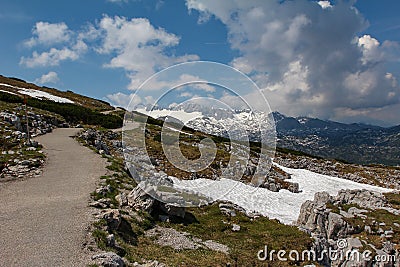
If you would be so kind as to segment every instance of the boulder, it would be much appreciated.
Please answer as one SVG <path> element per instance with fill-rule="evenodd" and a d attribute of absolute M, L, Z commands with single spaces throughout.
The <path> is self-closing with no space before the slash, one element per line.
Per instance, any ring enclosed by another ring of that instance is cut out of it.
<path fill-rule="evenodd" d="M 119 228 L 121 221 L 121 215 L 118 209 L 107 209 L 109 210 L 105 210 L 103 214 L 103 219 L 105 219 L 106 220 L 108 229 L 112 231 L 113 230 L 115 230 Z"/>
<path fill-rule="evenodd" d="M 325 225 L 326 229 L 327 238 L 336 240 L 340 237 L 345 237 L 348 231 L 347 230 L 347 223 L 344 221 L 343 216 L 340 215 L 335 213 L 329 213 L 328 216 L 327 220 L 327 224 Z"/>
<path fill-rule="evenodd" d="M 159 206 L 162 211 L 171 216 L 175 216 L 177 217 L 184 218 L 185 216 L 186 211 L 184 207 L 175 206 L 171 204 L 167 203 L 160 203 L 160 205 Z"/>
<path fill-rule="evenodd" d="M 382 193 L 365 190 L 341 190 L 335 198 L 335 204 L 354 204 L 362 208 L 366 208 L 373 209 L 381 208 L 387 206 L 387 201 L 385 197 Z"/>
<path fill-rule="evenodd" d="M 107 252 L 99 254 L 93 256 L 92 259 L 93 260 L 99 261 L 100 265 L 106 267 L 124 267 L 125 265 L 125 264 L 121 257 L 115 253 L 113 252 Z"/>
<path fill-rule="evenodd" d="M 115 198 L 117 202 L 118 202 L 120 207 L 127 206 L 128 204 L 128 199 L 126 193 L 122 192 L 123 193 L 118 194 Z"/>
<path fill-rule="evenodd" d="M 138 186 L 135 188 L 127 195 L 128 205 L 132 208 L 136 210 L 141 210 L 146 211 L 150 213 L 153 209 L 153 206 L 155 202 L 155 200 L 144 191 L 141 187 Z"/>

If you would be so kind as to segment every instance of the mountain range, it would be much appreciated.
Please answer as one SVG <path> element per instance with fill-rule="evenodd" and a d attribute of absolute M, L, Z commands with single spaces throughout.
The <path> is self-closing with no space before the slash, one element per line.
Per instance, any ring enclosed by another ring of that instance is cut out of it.
<path fill-rule="evenodd" d="M 371 164 L 400 165 L 400 125 L 388 128 L 360 123 L 349 124 L 315 118 L 286 116 L 278 112 L 267 113 L 244 110 L 229 111 L 219 108 L 203 107 L 193 104 L 179 107 L 182 109 L 173 108 L 174 110 L 159 108 L 149 111 L 143 108 L 138 111 L 156 118 L 164 118 L 168 117 L 175 122 L 179 121 L 183 124 L 196 130 L 215 135 L 226 137 L 233 136 L 240 140 L 245 137 L 249 137 L 250 141 L 261 141 L 260 133 L 271 136 L 273 128 L 272 117 L 275 122 L 277 142 L 278 147 L 291 149 L 320 157 L 335 159 L 358 164 Z"/>

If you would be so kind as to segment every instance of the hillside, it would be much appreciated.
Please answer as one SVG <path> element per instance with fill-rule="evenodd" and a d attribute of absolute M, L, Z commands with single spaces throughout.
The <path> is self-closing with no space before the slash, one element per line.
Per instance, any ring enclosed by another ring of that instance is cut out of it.
<path fill-rule="evenodd" d="M 42 87 L 36 85 L 31 83 L 28 83 L 21 79 L 17 78 L 11 78 L 0 75 L 0 92 L 8 92 L 22 97 L 25 95 L 34 97 L 38 99 L 56 100 L 56 102 L 65 103 L 74 103 L 83 107 L 98 111 L 106 111 L 114 109 L 110 104 L 104 101 L 77 94 L 71 91 L 61 91 L 54 88 Z"/>
<path fill-rule="evenodd" d="M 118 128 L 122 127 L 122 123 L 124 111 L 120 109 L 116 109 L 106 102 L 77 94 L 70 91 L 64 92 L 54 89 L 43 87 L 39 87 L 33 84 L 28 83 L 16 78 L 7 78 L 0 75 L 0 101 L 4 103 L 13 104 L 15 106 L 11 108 L 20 110 L 25 98 L 26 102 L 29 107 L 54 113 L 59 115 L 64 118 L 66 122 L 75 125 L 80 124 L 95 125 L 99 125 L 106 128 Z M 10 113 L 16 113 L 14 111 Z"/>

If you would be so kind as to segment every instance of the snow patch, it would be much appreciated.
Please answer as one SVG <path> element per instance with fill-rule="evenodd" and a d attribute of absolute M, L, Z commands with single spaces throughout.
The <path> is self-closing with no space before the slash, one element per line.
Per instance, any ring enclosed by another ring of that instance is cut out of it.
<path fill-rule="evenodd" d="M 0 92 L 9 93 L 7 94 L 18 95 L 14 93 L 9 91 L 1 90 L 0 88 Z"/>
<path fill-rule="evenodd" d="M 26 89 L 24 88 L 18 91 L 18 92 L 22 94 L 28 95 L 32 97 L 40 99 L 45 98 L 52 101 L 60 103 L 74 103 L 74 102 L 66 98 L 55 96 L 46 92 L 41 91 L 33 89 Z"/>
<path fill-rule="evenodd" d="M 242 207 L 248 212 L 254 212 L 259 213 L 271 219 L 276 219 L 285 224 L 293 224 L 297 219 L 300 213 L 301 205 L 308 200 L 313 200 L 315 193 L 325 191 L 332 195 L 336 195 L 341 189 L 363 189 L 380 192 L 389 192 L 392 190 L 379 187 L 359 183 L 348 180 L 321 174 L 301 169 L 293 169 L 284 167 L 274 163 L 277 166 L 286 172 L 292 174 L 290 181 L 299 183 L 301 193 L 292 193 L 287 190 L 281 190 L 278 192 L 273 192 L 263 188 L 258 188 L 236 181 L 229 179 L 212 180 L 208 179 L 184 180 L 180 180 L 174 177 L 174 187 L 188 189 L 194 192 L 198 192 L 209 197 L 214 200 L 229 201 Z"/>
<path fill-rule="evenodd" d="M 8 84 L 0 83 L 0 86 L 8 87 L 10 88 L 17 89 L 20 94 L 23 94 L 28 95 L 32 97 L 40 99 L 45 98 L 52 101 L 60 103 L 74 103 L 72 100 L 65 98 L 53 95 L 49 93 L 33 89 L 29 89 L 20 87 L 14 86 Z M 5 92 L 10 93 L 10 92 L 5 91 Z"/>

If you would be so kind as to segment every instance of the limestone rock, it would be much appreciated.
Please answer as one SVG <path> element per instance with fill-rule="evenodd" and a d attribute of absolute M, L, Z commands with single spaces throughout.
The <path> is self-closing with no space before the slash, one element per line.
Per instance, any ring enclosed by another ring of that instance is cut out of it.
<path fill-rule="evenodd" d="M 103 214 L 103 219 L 105 219 L 107 223 L 109 230 L 113 230 L 118 229 L 121 222 L 121 215 L 118 209 L 107 209 L 109 210 L 105 210 Z"/>
<path fill-rule="evenodd" d="M 128 204 L 128 199 L 126 193 L 122 192 L 123 193 L 118 194 L 115 198 L 119 204 L 120 207 L 127 206 Z"/>
<path fill-rule="evenodd" d="M 146 211 L 150 213 L 152 211 L 155 200 L 145 192 L 138 186 L 132 190 L 127 196 L 129 206 L 136 210 L 141 210 Z"/>
<path fill-rule="evenodd" d="M 93 260 L 97 260 L 102 265 L 100 266 L 109 267 L 124 267 L 125 265 L 125 264 L 121 257 L 115 253 L 113 252 L 106 252 L 104 253 L 98 254 L 93 256 L 92 259 Z"/>

